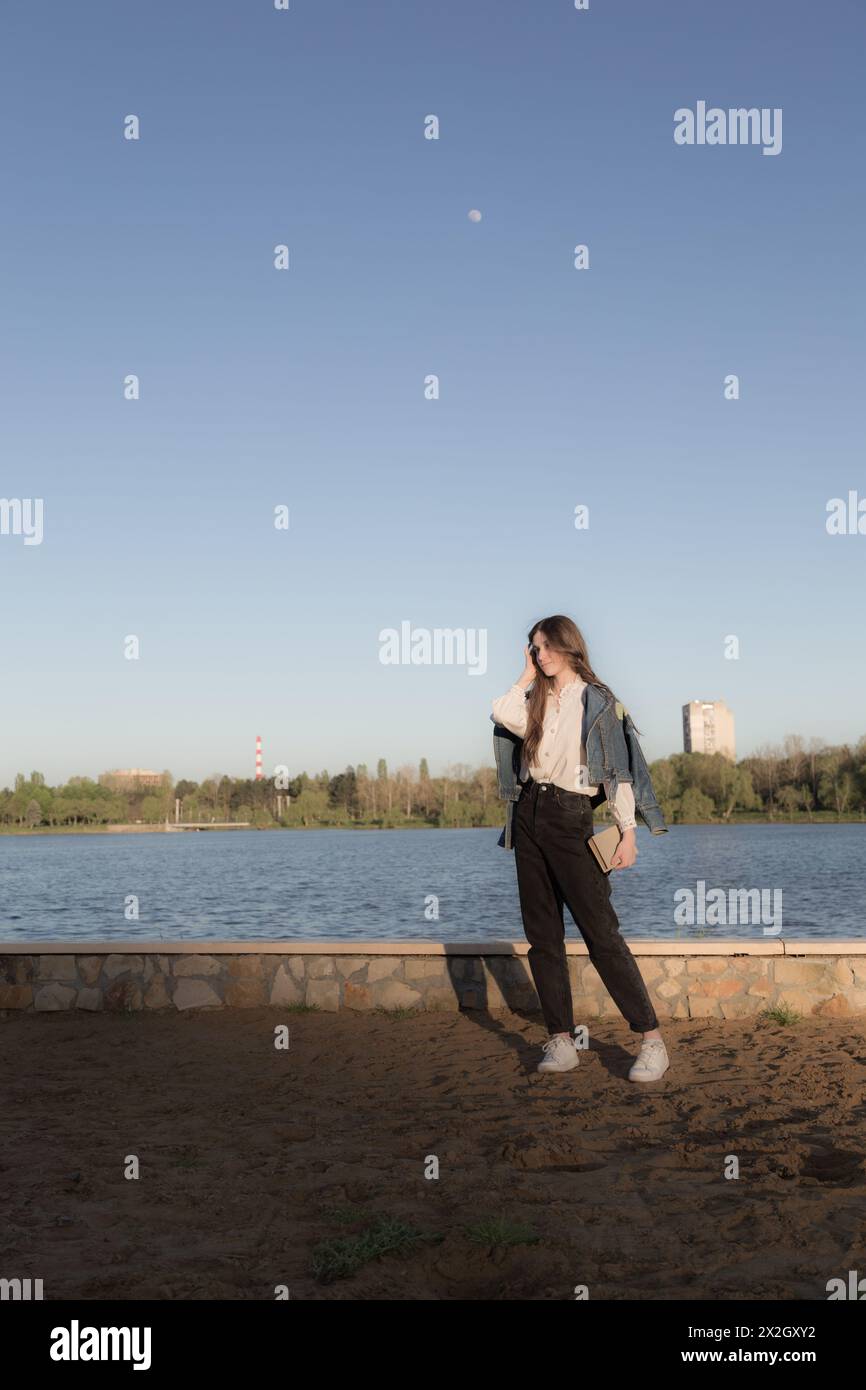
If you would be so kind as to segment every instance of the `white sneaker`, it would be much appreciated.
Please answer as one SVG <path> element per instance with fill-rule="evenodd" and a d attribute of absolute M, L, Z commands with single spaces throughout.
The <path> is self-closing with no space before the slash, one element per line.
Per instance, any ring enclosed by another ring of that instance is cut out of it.
<path fill-rule="evenodd" d="M 664 1041 L 660 1039 L 643 1040 L 639 1055 L 629 1071 L 629 1079 L 635 1081 L 654 1081 L 659 1079 L 668 1068 L 670 1064 Z"/>
<path fill-rule="evenodd" d="M 543 1048 L 545 1056 L 536 1068 L 538 1072 L 565 1072 L 579 1065 L 579 1059 L 574 1040 L 567 1036 L 557 1034 L 544 1043 Z"/>

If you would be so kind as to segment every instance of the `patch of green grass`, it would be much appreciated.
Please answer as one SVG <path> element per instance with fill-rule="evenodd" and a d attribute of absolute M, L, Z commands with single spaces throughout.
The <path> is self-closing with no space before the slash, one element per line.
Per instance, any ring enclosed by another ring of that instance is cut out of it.
<path fill-rule="evenodd" d="M 379 1217 L 374 1224 L 358 1235 L 340 1237 L 322 1241 L 314 1247 L 312 1254 L 312 1273 L 319 1283 L 330 1283 L 350 1276 L 370 1262 L 389 1254 L 409 1253 L 423 1243 L 442 1241 L 441 1235 L 422 1232 L 408 1225 L 399 1218 Z"/>
<path fill-rule="evenodd" d="M 291 1013 L 308 1013 L 321 1011 L 318 1005 L 311 1005 L 304 1003 L 295 1003 L 297 1004 L 281 1005 L 279 1006 L 283 1011 Z"/>
<path fill-rule="evenodd" d="M 538 1243 L 542 1238 L 529 1227 L 520 1223 L 511 1222 L 505 1217 L 488 1217 L 464 1229 L 467 1237 L 473 1243 L 488 1247 Z"/>
<path fill-rule="evenodd" d="M 423 1011 L 416 1007 L 409 1007 L 399 1006 L 392 1008 L 387 1008 L 384 1006 L 379 1006 L 372 1012 L 394 1019 L 400 1020 L 416 1016 Z"/>
<path fill-rule="evenodd" d="M 761 1012 L 759 1017 L 769 1022 L 775 1022 L 785 1026 L 794 1024 L 800 1021 L 801 1015 L 787 1004 L 777 1004 Z"/>

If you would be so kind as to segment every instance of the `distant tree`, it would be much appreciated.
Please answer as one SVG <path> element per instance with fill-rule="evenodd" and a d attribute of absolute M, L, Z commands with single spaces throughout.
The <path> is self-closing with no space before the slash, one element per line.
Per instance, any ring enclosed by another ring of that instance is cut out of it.
<path fill-rule="evenodd" d="M 41 807 L 36 800 L 31 799 L 26 809 L 25 820 L 26 824 L 31 828 L 42 823 L 43 816 Z"/>
<path fill-rule="evenodd" d="M 411 818 L 412 812 L 412 802 L 415 771 L 413 765 L 405 764 L 399 770 L 397 776 L 401 794 L 401 798 L 405 800 L 405 813 L 407 818 Z"/>
<path fill-rule="evenodd" d="M 392 782 L 388 774 L 387 763 L 384 758 L 379 758 L 377 765 L 377 781 L 381 784 L 381 789 L 386 791 L 387 795 L 388 809 L 389 816 L 392 810 L 392 801 L 393 787 Z"/>
<path fill-rule="evenodd" d="M 676 768 L 670 757 L 652 762 L 649 767 L 652 784 L 665 819 L 670 822 L 675 822 L 679 804 L 680 783 Z"/>
<path fill-rule="evenodd" d="M 332 819 L 328 808 L 328 793 L 310 781 L 302 790 L 298 796 L 292 800 L 286 811 L 285 820 L 288 825 L 308 827 L 326 824 Z"/>
<path fill-rule="evenodd" d="M 759 793 L 766 803 L 767 815 L 770 820 L 774 820 L 775 804 L 775 795 L 779 780 L 780 755 L 778 750 L 770 745 L 763 745 L 755 751 L 752 759 L 747 760 L 747 764 L 753 766 L 757 776 Z"/>
<path fill-rule="evenodd" d="M 150 795 L 143 798 L 141 805 L 141 819 L 147 823 L 158 823 L 164 819 L 164 804 L 162 798 Z"/>
<path fill-rule="evenodd" d="M 679 820 L 684 823 L 705 822 L 712 820 L 715 809 L 713 801 L 696 787 L 689 787 L 684 792 L 680 802 Z"/>
<path fill-rule="evenodd" d="M 339 774 L 330 780 L 328 788 L 328 800 L 330 805 L 343 811 L 346 817 L 353 819 L 357 816 L 358 807 L 357 780 L 355 771 L 350 765 L 343 773 Z"/>
<path fill-rule="evenodd" d="M 226 821 L 230 819 L 231 803 L 233 788 L 231 779 L 224 775 L 220 780 L 218 788 L 216 814 Z"/>
<path fill-rule="evenodd" d="M 849 749 L 832 748 L 826 751 L 821 758 L 821 772 L 819 776 L 819 794 L 825 808 L 835 811 L 838 820 L 846 813 L 854 792 L 854 777 L 846 766 L 850 759 Z"/>
<path fill-rule="evenodd" d="M 200 784 L 196 797 L 198 804 L 197 815 L 204 819 L 216 819 L 216 810 L 218 802 L 220 778 L 218 774 L 213 774 Z"/>
<path fill-rule="evenodd" d="M 801 801 L 800 791 L 790 784 L 786 784 L 779 791 L 777 795 L 777 802 L 783 811 L 787 811 L 789 815 L 789 820 L 793 821 L 794 811 L 798 809 Z"/>
<path fill-rule="evenodd" d="M 798 783 L 802 777 L 806 762 L 806 755 L 803 738 L 798 735 L 789 734 L 783 738 L 783 761 L 781 769 L 781 779 L 783 783 Z"/>
<path fill-rule="evenodd" d="M 480 770 L 475 780 L 480 793 L 482 811 L 486 810 L 489 801 L 494 799 L 497 788 L 497 779 L 495 770 L 491 767 L 487 767 Z"/>
<path fill-rule="evenodd" d="M 761 808 L 761 800 L 753 786 L 750 772 L 743 766 L 728 764 L 722 779 L 720 810 L 724 820 L 728 821 L 734 809 L 753 810 Z"/>

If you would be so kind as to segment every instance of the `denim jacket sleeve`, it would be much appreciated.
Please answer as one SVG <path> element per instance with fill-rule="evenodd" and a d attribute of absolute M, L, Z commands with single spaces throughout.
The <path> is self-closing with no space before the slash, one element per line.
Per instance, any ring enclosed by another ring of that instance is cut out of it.
<path fill-rule="evenodd" d="M 653 789 L 648 766 L 639 741 L 637 731 L 629 713 L 618 701 L 616 711 L 617 720 L 622 731 L 627 751 L 628 762 L 634 794 L 636 811 L 644 821 L 653 834 L 667 833 L 667 828 Z"/>

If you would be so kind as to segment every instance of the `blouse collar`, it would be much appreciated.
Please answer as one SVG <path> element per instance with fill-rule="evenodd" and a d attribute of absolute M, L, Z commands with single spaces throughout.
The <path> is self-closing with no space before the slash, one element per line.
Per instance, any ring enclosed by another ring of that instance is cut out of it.
<path fill-rule="evenodd" d="M 561 688 L 558 694 L 554 691 L 550 692 L 561 702 L 562 698 L 570 693 L 581 691 L 586 683 L 576 673 L 573 679 Z"/>

